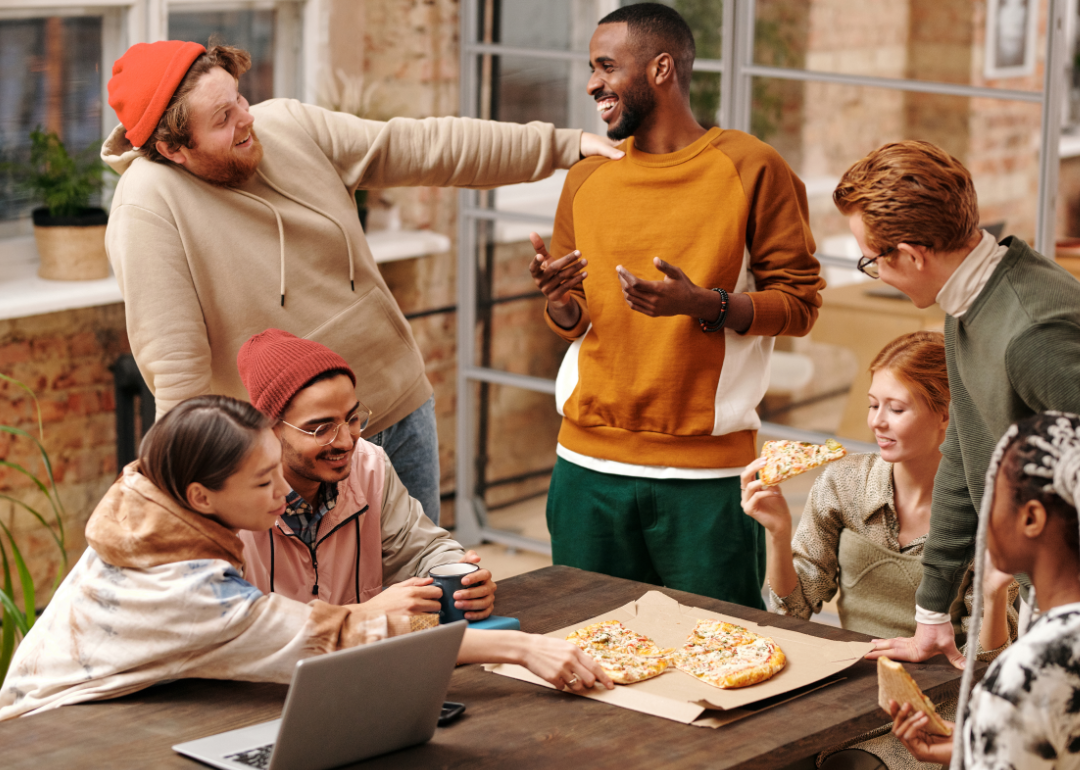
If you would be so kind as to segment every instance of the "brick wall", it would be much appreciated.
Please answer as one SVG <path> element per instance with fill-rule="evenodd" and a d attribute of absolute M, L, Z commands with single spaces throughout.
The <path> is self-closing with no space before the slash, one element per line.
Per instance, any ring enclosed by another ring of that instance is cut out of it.
<path fill-rule="evenodd" d="M 122 304 L 0 321 L 0 371 L 33 389 L 40 405 L 44 431 L 43 444 L 50 457 L 60 498 L 66 513 L 63 518 L 69 562 L 76 561 L 86 545 L 83 530 L 91 511 L 117 476 L 113 378 L 108 366 L 129 350 Z M 61 559 L 54 543 L 33 517 L 11 501 L 0 500 L 0 520 L 16 534 L 16 543 L 28 561 L 36 585 L 48 587 Z M 34 401 L 16 386 L 0 381 L 0 424 L 18 427 L 38 437 Z M 45 469 L 35 446 L 25 438 L 0 432 L 0 459 L 21 465 L 43 478 Z M 10 468 L 0 466 L 0 493 L 15 497 L 43 513 L 52 510 L 30 480 Z"/>

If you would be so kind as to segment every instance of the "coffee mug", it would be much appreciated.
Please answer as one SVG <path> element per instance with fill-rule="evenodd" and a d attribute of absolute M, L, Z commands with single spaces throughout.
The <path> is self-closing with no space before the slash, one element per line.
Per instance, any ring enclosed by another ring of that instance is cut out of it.
<path fill-rule="evenodd" d="M 465 619 L 465 610 L 455 607 L 454 593 L 463 588 L 461 580 L 465 576 L 479 570 L 479 565 L 468 563 L 454 563 L 436 566 L 429 571 L 429 576 L 433 578 L 434 584 L 442 589 L 442 596 L 440 600 L 440 606 L 439 620 L 441 624 L 449 623 Z"/>

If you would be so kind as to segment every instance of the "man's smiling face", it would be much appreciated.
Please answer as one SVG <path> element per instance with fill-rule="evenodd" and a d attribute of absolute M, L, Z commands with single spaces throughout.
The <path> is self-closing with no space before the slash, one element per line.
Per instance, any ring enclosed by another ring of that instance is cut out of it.
<path fill-rule="evenodd" d="M 229 186 L 241 185 L 253 176 L 263 154 L 262 147 L 253 129 L 254 118 L 248 110 L 248 101 L 239 93 L 236 79 L 222 68 L 216 67 L 201 77 L 191 94 L 191 147 L 180 147 L 179 153 L 184 159 L 182 164 L 195 175 L 213 183 Z"/>
<path fill-rule="evenodd" d="M 592 73 L 587 85 L 587 91 L 596 100 L 601 118 L 608 126 L 608 138 L 622 140 L 634 134 L 655 107 L 655 96 L 646 79 L 645 62 L 641 62 L 629 39 L 627 23 L 600 24 L 590 40 L 590 66 Z"/>

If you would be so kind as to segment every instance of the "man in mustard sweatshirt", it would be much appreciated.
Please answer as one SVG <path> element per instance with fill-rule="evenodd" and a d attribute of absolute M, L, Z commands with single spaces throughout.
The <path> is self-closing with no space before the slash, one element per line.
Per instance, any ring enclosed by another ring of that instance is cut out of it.
<path fill-rule="evenodd" d="M 690 110 L 689 87 L 695 49 L 692 32 L 678 13 L 664 5 L 645 3 L 622 8 L 603 18 L 590 43 L 591 77 L 587 86 L 613 139 L 625 141 L 626 158 L 616 163 L 591 158 L 569 171 L 558 209 L 550 255 L 536 234 L 532 276 L 547 298 L 547 324 L 571 344 L 558 378 L 556 397 L 563 419 L 547 508 L 555 562 L 680 589 L 761 608 L 766 543 L 761 527 L 740 512 L 739 473 L 756 456 L 757 406 L 766 391 L 774 335 L 806 335 L 816 318 L 822 288 L 803 184 L 772 148 L 743 132 L 701 127 Z"/>
<path fill-rule="evenodd" d="M 541 179 L 591 153 L 622 156 L 598 137 L 541 123 L 522 125 L 456 118 L 375 122 L 286 99 L 272 99 L 251 107 L 238 90 L 238 78 L 251 67 L 250 54 L 237 48 L 176 41 L 133 45 L 113 66 L 108 100 L 122 122 L 105 141 L 101 157 L 121 174 L 112 203 L 105 244 L 124 297 L 131 348 L 143 376 L 155 396 L 159 416 L 183 399 L 210 393 L 247 398 L 234 364 L 239 347 L 252 335 L 272 326 L 322 343 L 341 354 L 363 376 L 361 398 L 373 411 L 370 441 L 386 449 L 405 486 L 437 524 L 439 514 L 439 464 L 432 389 L 412 331 L 377 269 L 356 213 L 355 189 L 406 186 L 454 186 L 480 188 Z"/>

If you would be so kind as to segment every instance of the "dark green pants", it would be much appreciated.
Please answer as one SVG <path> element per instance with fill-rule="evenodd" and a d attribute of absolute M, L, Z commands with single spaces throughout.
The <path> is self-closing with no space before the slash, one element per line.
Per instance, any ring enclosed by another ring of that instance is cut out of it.
<path fill-rule="evenodd" d="M 552 541 L 554 563 L 691 592 L 764 610 L 761 591 L 765 576 L 765 536 L 763 528 L 740 509 L 739 477 L 702 480 L 661 480 L 621 476 L 591 471 L 558 457 L 551 481 L 547 504 L 547 519 Z"/>

